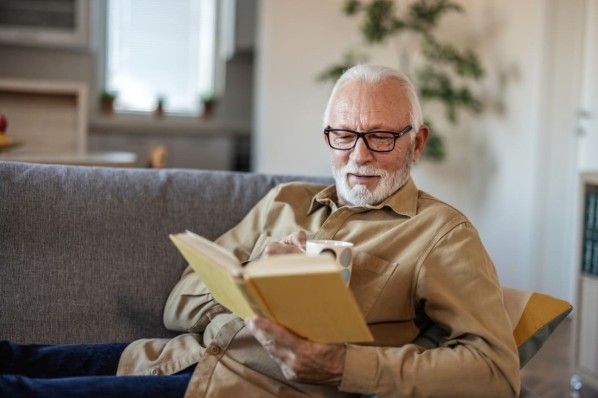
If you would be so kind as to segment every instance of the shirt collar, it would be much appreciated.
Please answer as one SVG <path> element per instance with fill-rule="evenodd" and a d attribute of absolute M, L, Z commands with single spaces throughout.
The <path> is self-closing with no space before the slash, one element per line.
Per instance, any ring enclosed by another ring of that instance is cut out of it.
<path fill-rule="evenodd" d="M 389 197 L 381 203 L 377 205 L 354 206 L 372 209 L 380 209 L 386 207 L 394 211 L 395 213 L 411 217 L 417 215 L 417 203 L 419 194 L 418 188 L 410 177 L 403 187 Z M 311 205 L 307 213 L 309 215 L 322 206 L 329 206 L 334 212 L 337 208 L 338 198 L 335 185 L 330 185 L 319 192 L 312 198 Z"/>

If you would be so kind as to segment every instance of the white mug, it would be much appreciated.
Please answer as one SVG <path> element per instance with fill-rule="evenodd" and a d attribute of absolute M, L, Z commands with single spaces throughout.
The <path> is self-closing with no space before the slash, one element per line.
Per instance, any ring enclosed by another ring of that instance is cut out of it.
<path fill-rule="evenodd" d="M 341 273 L 344 280 L 347 285 L 349 284 L 352 269 L 353 243 L 345 241 L 335 240 L 308 240 L 306 243 L 306 255 L 318 255 L 328 253 L 334 257 L 336 262 L 341 268 Z"/>

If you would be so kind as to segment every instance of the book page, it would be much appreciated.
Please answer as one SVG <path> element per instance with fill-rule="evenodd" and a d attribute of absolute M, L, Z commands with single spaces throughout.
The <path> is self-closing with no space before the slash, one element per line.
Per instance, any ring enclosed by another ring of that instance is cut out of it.
<path fill-rule="evenodd" d="M 264 275 L 283 275 L 307 273 L 336 272 L 339 267 L 334 261 L 328 261 L 332 257 L 325 255 L 319 255 L 315 256 L 302 254 L 284 254 L 280 255 L 274 255 L 261 259 L 256 260 L 248 264 L 244 269 L 245 274 L 250 277 Z"/>
<path fill-rule="evenodd" d="M 237 276 L 242 274 L 243 270 L 239 263 L 239 260 L 231 253 L 219 245 L 205 238 L 190 231 L 185 231 L 185 233 L 176 235 L 178 238 L 183 240 L 189 246 L 194 248 L 198 252 L 203 253 L 212 259 L 218 264 L 228 269 L 231 274 Z"/>
<path fill-rule="evenodd" d="M 196 239 L 197 235 L 190 233 L 169 236 L 173 242 L 198 275 L 202 281 L 208 288 L 215 299 L 225 307 L 242 318 L 246 319 L 255 315 L 240 289 L 237 285 L 237 281 L 242 283 L 245 282 L 233 274 L 241 275 L 243 269 L 235 263 L 234 256 L 226 257 L 227 252 L 223 250 L 215 250 L 218 246 L 202 237 L 203 240 L 209 242 L 209 245 L 202 241 Z"/>

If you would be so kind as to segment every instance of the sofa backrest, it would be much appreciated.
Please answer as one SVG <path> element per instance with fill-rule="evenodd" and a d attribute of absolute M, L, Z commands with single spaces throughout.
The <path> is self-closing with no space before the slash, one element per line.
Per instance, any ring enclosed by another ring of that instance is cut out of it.
<path fill-rule="evenodd" d="M 168 234 L 190 230 L 213 239 L 235 225 L 267 191 L 278 183 L 294 180 L 330 182 L 329 179 L 294 176 L 279 176 L 219 171 L 120 169 L 28 164 L 0 161 L 0 338 L 26 343 L 60 343 L 126 341 L 144 337 L 171 337 L 162 324 L 162 310 L 167 296 L 187 264 L 168 239 Z"/>

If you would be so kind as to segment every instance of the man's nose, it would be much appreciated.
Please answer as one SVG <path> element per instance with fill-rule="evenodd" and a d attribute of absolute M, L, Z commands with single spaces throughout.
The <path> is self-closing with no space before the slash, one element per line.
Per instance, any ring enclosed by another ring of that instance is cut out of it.
<path fill-rule="evenodd" d="M 372 160 L 373 154 L 371 150 L 367 147 L 364 136 L 357 139 L 354 147 L 351 152 L 350 159 L 359 164 L 362 164 Z"/>

